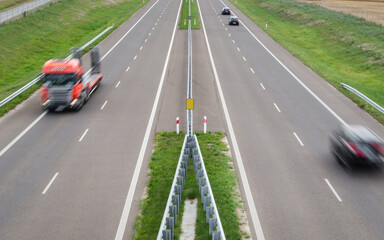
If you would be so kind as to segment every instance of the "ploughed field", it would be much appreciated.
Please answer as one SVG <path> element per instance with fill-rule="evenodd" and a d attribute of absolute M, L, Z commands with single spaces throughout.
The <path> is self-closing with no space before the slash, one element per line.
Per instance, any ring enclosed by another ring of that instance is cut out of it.
<path fill-rule="evenodd" d="M 353 0 L 349 1 L 337 0 L 304 0 L 304 1 L 322 6 L 326 8 L 341 12 L 362 18 L 366 19 L 368 21 L 374 22 L 384 26 L 384 0 L 375 0 L 365 1 Z"/>

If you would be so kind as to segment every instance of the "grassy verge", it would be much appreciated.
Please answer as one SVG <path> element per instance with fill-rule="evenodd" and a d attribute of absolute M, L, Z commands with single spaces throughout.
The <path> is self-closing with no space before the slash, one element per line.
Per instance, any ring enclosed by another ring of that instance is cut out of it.
<path fill-rule="evenodd" d="M 32 1 L 33 0 L 3 0 L 1 1 L 0 2 L 0 12 L 3 11 L 5 11 L 11 8 L 17 7 L 18 6 L 24 3 Z"/>
<path fill-rule="evenodd" d="M 191 4 L 191 29 L 200 29 L 200 19 L 198 10 L 196 0 L 189 0 L 191 1 L 190 6 Z M 188 29 L 188 21 L 189 9 L 189 5 L 188 0 L 183 0 L 183 5 L 182 7 L 180 20 L 179 27 L 181 29 Z"/>
<path fill-rule="evenodd" d="M 310 4 L 286 0 L 238 0 L 236 6 L 268 34 L 308 66 L 343 93 L 351 98 L 360 106 L 366 110 L 384 124 L 384 116 L 357 98 L 341 87 L 341 82 L 348 84 L 364 94 L 380 105 L 384 106 L 384 35 L 384 27 L 363 20 L 356 17 L 333 11 Z M 270 22 L 267 30 L 265 26 L 266 21 Z M 229 0 L 235 5 L 237 0 Z"/>
<path fill-rule="evenodd" d="M 155 150 L 152 156 L 150 164 L 150 177 L 148 185 L 147 197 L 142 201 L 141 208 L 141 215 L 137 217 L 135 225 L 136 234 L 133 239 L 155 239 L 157 235 L 165 208 L 175 172 L 185 134 L 165 133 L 158 133 L 155 139 Z M 229 163 L 231 160 L 224 152 L 229 151 L 221 140 L 225 135 L 222 133 L 210 133 L 208 134 L 197 134 L 199 143 L 201 149 L 211 185 L 225 233 L 227 239 L 233 240 L 242 238 L 239 227 L 236 211 L 239 203 L 235 200 L 234 189 L 237 184 L 236 174 L 233 168 Z M 205 221 L 205 213 L 201 202 L 198 188 L 194 173 L 192 161 L 190 159 L 187 176 L 182 195 L 182 202 L 180 208 L 180 213 L 177 218 L 177 223 L 175 231 L 175 239 L 179 239 L 181 229 L 180 229 L 184 206 L 184 200 L 198 198 L 198 212 L 195 239 L 212 239 L 209 235 L 209 226 Z"/>
<path fill-rule="evenodd" d="M 42 65 L 49 59 L 54 58 L 64 58 L 70 54 L 70 48 L 74 46 L 81 46 L 90 40 L 109 26 L 115 23 L 115 28 L 119 26 L 148 1 L 135 0 L 110 1 L 106 0 L 68 0 L 61 1 L 49 7 L 38 11 L 32 15 L 1 27 L 0 30 L 0 59 L 4 59 L 0 63 L 0 99 L 3 99 L 32 80 L 40 73 Z M 1 108 L 1 112 L 4 113 L 29 96 L 29 94 L 23 94 L 23 96 Z"/>

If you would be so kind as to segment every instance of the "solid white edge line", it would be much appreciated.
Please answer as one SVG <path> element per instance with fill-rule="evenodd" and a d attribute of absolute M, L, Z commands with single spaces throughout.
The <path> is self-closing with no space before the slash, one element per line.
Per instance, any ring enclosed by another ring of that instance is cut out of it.
<path fill-rule="evenodd" d="M 60 173 L 58 172 L 57 171 L 51 180 L 46 187 L 42 193 L 44 195 L 48 190 L 58 175 Z"/>
<path fill-rule="evenodd" d="M 338 200 L 340 202 L 342 202 L 342 200 L 336 191 L 331 184 L 328 179 L 324 179 L 331 190 Z"/>
<path fill-rule="evenodd" d="M 102 106 L 101 109 L 102 111 L 106 105 L 108 101 L 107 99 Z"/>
<path fill-rule="evenodd" d="M 128 66 L 126 70 L 126 72 L 128 72 L 130 68 L 130 66 Z"/>
<path fill-rule="evenodd" d="M 265 89 L 265 88 L 263 84 L 261 82 L 260 84 L 263 89 L 264 91 Z"/>
<path fill-rule="evenodd" d="M 162 89 L 167 69 L 172 48 L 177 27 L 179 17 L 183 0 L 181 0 L 175 23 L 173 32 L 168 51 L 163 70 L 154 102 L 153 106 L 144 137 L 141 147 L 137 162 L 129 189 L 127 195 L 125 203 L 119 224 L 118 228 L 116 233 L 115 240 L 122 240 L 123 238 L 127 222 L 135 191 L 139 176 L 145 153 L 149 139 L 154 120 Z"/>
<path fill-rule="evenodd" d="M 131 31 L 148 13 L 159 1 L 160 0 L 157 0 L 143 15 L 131 28 L 127 31 L 113 47 L 102 57 L 100 61 L 101 61 L 118 45 Z"/>
<path fill-rule="evenodd" d="M 211 51 L 209 42 L 205 28 L 204 22 L 199 3 L 199 0 L 196 0 L 198 7 L 205 39 L 207 46 L 210 60 L 214 74 L 219 94 L 227 124 L 231 141 L 233 145 L 235 155 L 239 170 L 241 179 L 244 189 L 253 224 L 256 234 L 258 240 L 265 240 L 261 225 L 255 205 L 246 173 L 245 170 L 235 134 L 231 121 L 228 110 L 223 93 L 220 82 Z"/>
<path fill-rule="evenodd" d="M 115 88 L 116 88 L 120 85 L 121 81 L 120 81 L 116 84 Z"/>
<path fill-rule="evenodd" d="M 87 128 L 81 137 L 78 141 L 81 142 L 89 130 L 88 128 Z"/>
<path fill-rule="evenodd" d="M 275 108 L 279 111 L 277 112 L 281 112 L 276 103 L 274 103 Z"/>
<path fill-rule="evenodd" d="M 293 132 L 294 135 L 302 147 L 303 146 L 305 145 L 303 143 L 295 132 Z"/>
<path fill-rule="evenodd" d="M 25 129 L 14 139 L 0 152 L 0 157 L 7 151 L 19 140 L 36 124 L 48 113 L 48 110 L 46 110 L 36 119 Z"/>
<path fill-rule="evenodd" d="M 262 43 L 249 29 L 242 21 L 242 24 L 244 27 L 254 38 L 280 65 L 305 89 L 322 105 L 338 120 L 344 125 L 347 125 L 347 123 L 339 116 L 324 102 L 313 92 L 285 65 Z M 225 6 L 226 6 L 222 0 L 220 0 L 221 3 Z"/>

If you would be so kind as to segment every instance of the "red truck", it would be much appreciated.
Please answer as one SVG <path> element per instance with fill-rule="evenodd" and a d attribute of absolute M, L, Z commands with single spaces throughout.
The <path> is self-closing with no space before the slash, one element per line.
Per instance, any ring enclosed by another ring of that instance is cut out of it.
<path fill-rule="evenodd" d="M 43 67 L 42 73 L 45 74 L 41 92 L 41 102 L 42 108 L 54 111 L 61 111 L 65 109 L 69 109 L 80 110 L 84 103 L 88 100 L 90 96 L 99 85 L 103 75 L 101 72 L 100 57 L 100 49 L 96 47 L 91 49 L 91 69 L 90 74 L 83 74 L 84 69 L 81 60 L 81 52 L 75 50 L 70 59 L 53 59 L 46 62 Z"/>

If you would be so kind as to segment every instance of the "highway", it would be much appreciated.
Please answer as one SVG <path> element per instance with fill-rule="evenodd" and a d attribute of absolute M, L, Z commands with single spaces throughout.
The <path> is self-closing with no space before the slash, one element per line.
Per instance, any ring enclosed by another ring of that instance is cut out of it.
<path fill-rule="evenodd" d="M 154 134 L 160 131 L 175 131 L 175 117 L 180 117 L 182 131 L 186 131 L 186 117 L 185 102 L 187 86 L 187 31 L 176 28 L 181 1 L 177 0 L 152 0 L 100 44 L 103 52 L 102 69 L 105 76 L 101 85 L 80 112 L 47 113 L 40 110 L 38 92 L 0 120 L 0 239 L 132 239 L 133 226 L 145 188 Z M 384 230 L 381 226 L 384 218 L 383 172 L 378 170 L 346 171 L 332 157 L 329 150 L 329 133 L 342 123 L 367 125 L 383 138 L 384 128 L 372 118 L 285 50 L 227 1 L 207 0 L 199 2 L 205 30 L 193 30 L 193 93 L 196 103 L 194 114 L 195 130 L 202 131 L 203 116 L 208 116 L 208 131 L 226 131 L 235 162 L 242 196 L 245 203 L 253 239 L 382 239 Z M 240 26 L 228 26 L 228 17 L 219 14 L 224 5 L 229 6 L 240 19 Z"/>

